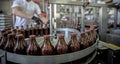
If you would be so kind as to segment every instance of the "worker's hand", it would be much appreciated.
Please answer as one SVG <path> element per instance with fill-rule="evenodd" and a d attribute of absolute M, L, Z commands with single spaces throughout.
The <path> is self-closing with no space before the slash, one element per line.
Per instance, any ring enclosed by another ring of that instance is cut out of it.
<path fill-rule="evenodd" d="M 44 17 L 40 17 L 41 21 L 45 24 L 49 23 L 48 22 L 48 19 Z"/>
<path fill-rule="evenodd" d="M 33 16 L 32 19 L 33 20 L 39 25 L 41 24 L 42 25 L 43 24 L 42 20 L 37 17 Z"/>

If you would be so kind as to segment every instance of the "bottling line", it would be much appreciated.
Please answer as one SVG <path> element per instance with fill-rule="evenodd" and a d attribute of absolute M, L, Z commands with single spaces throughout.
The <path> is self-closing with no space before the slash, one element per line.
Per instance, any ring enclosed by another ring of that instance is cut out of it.
<path fill-rule="evenodd" d="M 13 26 L 15 21 L 15 19 L 14 15 L 9 16 L 5 14 L 2 12 L 0 12 L 0 61 L 1 59 L 0 64 L 119 64 L 120 62 L 120 42 L 120 26 L 119 22 L 120 22 L 119 16 L 120 12 L 120 1 L 118 0 L 68 0 L 35 0 L 36 4 L 41 4 L 43 13 L 44 16 L 49 19 L 47 24 L 34 25 L 34 28 L 31 24 L 31 26 L 23 27 L 24 26 L 19 27 L 17 25 L 15 29 Z M 8 20 L 11 21 L 11 18 L 13 22 L 8 22 Z M 12 39 L 16 40 L 13 43 Z M 5 4 L 1 4 L 2 7 Z M 44 12 L 46 13 L 44 15 L 43 11 Z M 11 4 L 13 1 L 9 3 Z M 25 48 L 24 52 L 23 48 Z M 18 50 L 18 52 L 15 51 Z M 9 38 L 12 37 L 11 39 Z"/>

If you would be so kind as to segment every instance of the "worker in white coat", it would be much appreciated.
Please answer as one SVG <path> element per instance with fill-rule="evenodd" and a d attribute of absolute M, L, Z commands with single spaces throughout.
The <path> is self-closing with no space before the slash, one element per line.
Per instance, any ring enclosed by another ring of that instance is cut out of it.
<path fill-rule="evenodd" d="M 42 16 L 41 15 L 41 10 L 38 4 L 37 4 L 32 0 L 14 0 L 12 5 L 12 9 L 13 13 L 15 16 L 15 22 L 14 27 L 19 26 L 17 27 L 24 26 L 25 28 L 26 25 L 30 25 L 34 23 L 34 22 L 38 24 L 40 24 L 47 23 L 48 19 Z"/>

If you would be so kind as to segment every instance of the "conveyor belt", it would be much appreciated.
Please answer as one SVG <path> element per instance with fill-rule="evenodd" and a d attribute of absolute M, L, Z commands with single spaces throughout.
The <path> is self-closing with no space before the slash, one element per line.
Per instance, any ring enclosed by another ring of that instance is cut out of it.
<path fill-rule="evenodd" d="M 104 41 L 99 41 L 98 45 L 101 46 L 114 50 L 120 50 L 120 46 L 115 45 L 115 44 L 103 42 Z"/>

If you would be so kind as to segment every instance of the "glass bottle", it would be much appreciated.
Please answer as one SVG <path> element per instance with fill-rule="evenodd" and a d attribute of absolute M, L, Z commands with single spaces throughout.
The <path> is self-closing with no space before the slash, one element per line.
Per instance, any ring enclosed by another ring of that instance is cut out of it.
<path fill-rule="evenodd" d="M 8 34 L 8 39 L 4 49 L 9 52 L 13 52 L 13 51 L 15 44 L 15 34 Z"/>
<path fill-rule="evenodd" d="M 50 29 L 49 24 L 46 24 L 47 28 L 47 35 L 51 34 L 50 33 Z"/>
<path fill-rule="evenodd" d="M 30 32 L 29 25 L 27 25 L 25 31 L 25 38 L 29 38 Z"/>
<path fill-rule="evenodd" d="M 88 44 L 89 42 L 89 46 L 91 46 L 92 45 L 92 41 L 91 37 L 92 39 L 90 31 L 92 30 L 88 30 L 86 31 L 87 35 L 86 38 Z"/>
<path fill-rule="evenodd" d="M 78 34 L 74 33 L 71 33 L 71 39 L 68 44 L 69 52 L 73 52 L 81 50 L 80 49 L 80 45 L 78 39 L 77 41 L 77 36 L 76 35 Z"/>
<path fill-rule="evenodd" d="M 38 25 L 35 25 L 34 30 L 34 35 L 38 36 L 38 29 L 39 29 Z"/>
<path fill-rule="evenodd" d="M 5 31 L 8 33 L 6 34 L 9 34 L 13 32 L 10 30 Z"/>
<path fill-rule="evenodd" d="M 25 40 L 24 41 L 24 37 L 23 34 L 18 34 L 20 35 L 16 35 L 17 41 L 14 48 L 14 53 L 20 54 L 24 54 L 25 55 L 26 54 L 27 44 Z"/>
<path fill-rule="evenodd" d="M 36 32 L 37 25 L 34 25 L 33 30 L 34 30 L 34 34 L 32 35 L 36 35 L 37 37 Z"/>
<path fill-rule="evenodd" d="M 2 38 L 0 44 L 0 49 L 4 50 L 4 48 L 7 42 L 7 32 L 3 32 L 5 33 L 2 33 Z"/>
<path fill-rule="evenodd" d="M 17 26 L 16 25 L 15 33 L 18 34 L 19 27 Z"/>
<path fill-rule="evenodd" d="M 30 35 L 36 35 L 34 33 L 34 29 L 32 25 L 31 26 L 30 31 Z"/>
<path fill-rule="evenodd" d="M 48 35 L 44 35 L 44 41 L 42 46 L 41 47 L 41 51 L 42 55 L 52 55 L 53 53 L 54 48 L 52 44 L 51 45 L 50 36 Z"/>
<path fill-rule="evenodd" d="M 50 27 L 48 27 L 48 34 L 50 34 Z"/>
<path fill-rule="evenodd" d="M 58 34 L 58 36 L 59 38 L 57 43 L 55 47 L 56 54 L 64 54 L 68 52 L 68 47 L 64 39 L 64 34 Z"/>
<path fill-rule="evenodd" d="M 91 29 L 91 35 L 93 43 L 93 45 L 96 41 L 96 37 L 97 39 L 96 34 L 96 33 L 94 29 Z"/>
<path fill-rule="evenodd" d="M 19 28 L 19 30 L 17 30 L 17 34 L 15 35 L 22 34 L 22 32 Z"/>
<path fill-rule="evenodd" d="M 90 29 L 90 37 L 92 42 L 90 43 L 93 44 L 94 44 L 94 40 L 95 42 L 93 34 L 92 29 Z"/>
<path fill-rule="evenodd" d="M 38 32 L 40 36 L 43 36 L 43 29 L 40 25 Z"/>
<path fill-rule="evenodd" d="M 87 48 L 89 44 L 87 42 L 85 32 L 81 32 L 80 43 L 80 48 L 81 46 L 80 50 L 81 49 Z"/>
<path fill-rule="evenodd" d="M 47 35 L 48 31 L 47 32 L 47 27 L 44 27 L 43 30 L 43 35 Z"/>
<path fill-rule="evenodd" d="M 13 33 L 15 33 L 15 31 L 14 26 L 13 28 L 12 26 L 10 31 Z"/>
<path fill-rule="evenodd" d="M 30 37 L 30 42 L 27 49 L 27 55 L 40 55 L 41 54 L 41 50 L 39 46 L 36 41 L 35 37 L 37 36 L 34 35 L 30 35 L 29 39 Z"/>
<path fill-rule="evenodd" d="M 95 43 L 97 38 L 97 34 L 94 26 L 92 24 L 91 29 L 91 31 L 93 35 L 94 39 L 94 43 Z"/>
<path fill-rule="evenodd" d="M 23 26 L 21 26 L 21 35 L 22 33 L 25 38 L 25 31 Z"/>

